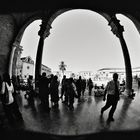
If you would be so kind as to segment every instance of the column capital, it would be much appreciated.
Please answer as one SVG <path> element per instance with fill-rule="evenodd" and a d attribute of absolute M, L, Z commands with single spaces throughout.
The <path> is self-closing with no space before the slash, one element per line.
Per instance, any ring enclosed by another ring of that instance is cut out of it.
<path fill-rule="evenodd" d="M 12 46 L 13 47 L 19 48 L 22 49 L 23 47 L 19 44 L 21 43 L 15 42 L 14 42 Z"/>
<path fill-rule="evenodd" d="M 108 25 L 111 26 L 111 30 L 113 33 L 114 34 L 118 37 L 120 36 L 120 33 L 121 35 L 124 30 L 123 26 L 120 24 L 120 20 L 119 20 L 114 16 L 112 16 L 110 20 Z"/>
<path fill-rule="evenodd" d="M 40 24 L 40 29 L 38 33 L 39 36 L 44 38 L 44 39 L 50 35 L 50 29 L 52 28 L 50 24 L 49 25 L 48 21 L 43 19 L 42 22 L 41 26 Z"/>

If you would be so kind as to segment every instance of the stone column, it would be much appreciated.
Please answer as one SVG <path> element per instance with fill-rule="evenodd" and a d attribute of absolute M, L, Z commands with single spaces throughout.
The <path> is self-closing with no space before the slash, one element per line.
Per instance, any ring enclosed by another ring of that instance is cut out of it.
<path fill-rule="evenodd" d="M 23 52 L 22 46 L 19 46 L 21 45 L 17 42 L 13 43 L 13 44 L 10 56 L 9 66 L 8 71 L 11 77 L 14 73 L 14 75 L 18 74 L 16 73 L 17 69 L 18 65 L 17 67 L 17 62 L 18 62 L 21 56 L 22 50 Z"/>
<path fill-rule="evenodd" d="M 125 65 L 126 79 L 126 83 L 125 87 L 126 91 L 124 92 L 128 95 L 131 95 L 132 87 L 132 71 L 130 58 L 128 48 L 127 50 L 127 46 L 123 36 L 123 32 L 124 30 L 123 26 L 121 26 L 119 22 L 120 22 L 114 15 L 109 22 L 109 24 L 111 27 L 111 31 L 119 38 L 121 45 L 123 53 Z"/>
<path fill-rule="evenodd" d="M 8 71 L 10 76 L 12 76 L 12 70 L 13 62 L 15 51 L 17 47 L 19 44 L 15 43 L 14 43 L 12 47 L 11 54 L 10 55 L 10 59 Z"/>
<path fill-rule="evenodd" d="M 50 32 L 51 26 L 49 25 L 47 20 L 43 19 L 42 22 L 41 26 L 40 24 L 40 29 L 38 33 L 38 34 L 40 37 L 40 38 L 38 46 L 36 58 L 35 73 L 35 81 L 37 87 L 37 82 L 39 78 L 39 77 L 41 74 L 41 69 L 42 61 L 43 49 L 44 43 L 44 39 L 49 36 Z"/>

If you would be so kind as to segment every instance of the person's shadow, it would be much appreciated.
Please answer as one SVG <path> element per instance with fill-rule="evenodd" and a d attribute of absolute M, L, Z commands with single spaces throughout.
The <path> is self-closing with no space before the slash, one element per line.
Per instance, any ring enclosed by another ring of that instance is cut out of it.
<path fill-rule="evenodd" d="M 105 121 L 104 117 L 102 116 L 104 115 L 100 115 L 99 118 L 99 125 L 100 131 L 105 132 L 103 131 L 108 131 L 110 127 L 111 122 L 107 120 Z"/>
<path fill-rule="evenodd" d="M 123 104 L 121 109 L 120 112 L 117 125 L 119 127 L 122 125 L 126 117 L 127 113 L 127 112 L 132 101 L 132 99 L 125 97 L 127 98 L 124 98 Z"/>

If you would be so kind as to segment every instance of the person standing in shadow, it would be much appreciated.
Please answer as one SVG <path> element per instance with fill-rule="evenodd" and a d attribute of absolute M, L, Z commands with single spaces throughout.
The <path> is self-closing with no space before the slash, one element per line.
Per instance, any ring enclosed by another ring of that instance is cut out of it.
<path fill-rule="evenodd" d="M 113 80 L 112 80 L 108 82 L 104 92 L 103 102 L 104 101 L 106 100 L 106 102 L 105 106 L 101 108 L 101 116 L 102 116 L 104 111 L 108 109 L 110 106 L 111 108 L 109 112 L 108 119 L 108 121 L 114 121 L 113 115 L 116 109 L 118 103 L 120 91 L 119 90 L 119 86 L 118 75 L 119 74 L 115 73 L 113 75 Z M 107 101 L 106 98 L 106 94 L 107 96 Z"/>
<path fill-rule="evenodd" d="M 82 86 L 82 79 L 80 75 L 78 80 L 77 78 L 76 84 L 76 88 L 78 96 L 78 102 L 81 102 L 81 98 Z"/>
<path fill-rule="evenodd" d="M 10 124 L 12 124 L 17 121 L 23 122 L 23 118 L 21 113 L 19 109 L 19 107 L 15 98 L 14 97 L 13 92 L 14 94 L 14 87 L 11 81 L 10 76 L 8 73 L 4 73 L 3 75 L 3 79 L 1 92 L 1 96 L 3 108 L 7 118 Z"/>
<path fill-rule="evenodd" d="M 87 84 L 89 91 L 89 96 L 91 96 L 93 87 L 93 82 L 91 78 L 90 77 Z"/>
<path fill-rule="evenodd" d="M 66 75 L 64 75 L 61 83 L 61 96 L 60 97 L 62 100 L 63 102 L 63 95 L 65 95 L 66 82 Z"/>
<path fill-rule="evenodd" d="M 46 76 L 46 74 L 47 73 L 43 72 L 39 80 L 39 95 L 42 107 L 48 112 L 50 111 L 49 102 L 49 89 L 48 84 L 49 86 L 49 80 Z"/>
<path fill-rule="evenodd" d="M 52 107 L 54 108 L 58 108 L 59 106 L 59 102 L 58 104 L 59 98 L 59 91 L 58 87 L 59 89 L 59 84 L 57 75 L 55 75 L 52 80 L 50 84 L 50 91 L 51 99 Z"/>
<path fill-rule="evenodd" d="M 85 92 L 86 86 L 86 79 L 82 79 L 82 87 L 81 85 L 82 89 L 82 95 L 83 97 Z"/>

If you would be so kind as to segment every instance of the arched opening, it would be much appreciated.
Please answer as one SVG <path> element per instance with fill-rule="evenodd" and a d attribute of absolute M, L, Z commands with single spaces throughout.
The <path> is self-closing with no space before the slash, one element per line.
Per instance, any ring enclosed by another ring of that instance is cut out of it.
<path fill-rule="evenodd" d="M 69 72 L 74 72 L 78 73 L 82 71 L 84 75 L 84 73 L 93 71 L 93 75 L 89 73 L 88 77 L 94 76 L 98 76 L 97 79 L 99 78 L 99 75 L 94 75 L 96 71 L 100 70 L 104 68 L 109 68 L 124 67 L 123 58 L 119 41 L 112 33 L 109 26 L 107 21 L 100 15 L 91 11 L 87 10 L 72 10 L 62 14 L 55 19 L 51 24 L 52 28 L 50 32 L 50 36 L 45 39 L 43 54 L 43 58 L 42 63 L 51 68 L 52 72 L 59 71 L 59 67 L 60 61 L 64 61 L 67 66 L 66 69 Z M 36 117 L 33 117 L 33 114 L 29 110 L 23 109 L 25 116 L 30 116 L 26 121 L 27 124 L 32 124 L 31 126 L 27 125 L 27 129 L 29 128 L 33 130 L 46 132 L 53 134 L 62 134 L 67 135 L 85 134 L 99 131 L 98 127 L 100 122 L 97 121 L 100 109 L 103 104 L 104 103 L 100 100 L 92 98 L 86 98 L 85 103 L 81 108 L 75 103 L 75 111 L 79 112 L 78 117 L 73 113 L 69 113 L 72 115 L 68 115 L 65 111 L 64 106 L 60 102 L 60 109 L 57 113 L 52 111 L 52 118 L 48 115 L 45 114 L 45 118 L 42 119 L 40 124 L 40 120 L 35 118 L 40 117 L 35 113 Z M 90 129 L 87 129 L 87 124 L 89 124 Z M 37 123 L 39 127 L 34 127 Z M 64 126 L 68 126 L 63 130 Z M 98 73 L 102 75 L 104 73 Z M 110 76 L 112 79 L 112 73 Z"/>
<path fill-rule="evenodd" d="M 132 62 L 132 88 L 134 88 L 137 84 L 139 77 L 138 79 L 139 75 L 138 77 L 139 73 L 139 67 L 138 56 L 139 56 L 137 52 L 139 51 L 139 37 L 138 32 L 134 26 L 134 25 L 131 20 L 130 20 L 126 17 L 120 14 L 118 14 L 117 17 L 120 18 L 123 24 L 125 29 L 124 36 L 126 39 L 127 44 L 128 42 L 128 51 L 130 55 L 130 59 Z M 127 75 L 128 69 L 128 68 L 131 69 L 128 67 L 126 67 L 126 78 L 128 78 L 128 73 Z M 127 60 L 126 58 L 125 61 Z M 129 65 L 131 66 L 130 63 Z M 133 84 L 135 83 L 136 85 Z M 127 63 L 126 61 L 125 63 Z"/>
<path fill-rule="evenodd" d="M 122 14 L 116 14 L 118 19 L 120 20 L 120 22 L 124 27 L 124 37 L 126 41 L 128 48 L 131 60 L 132 68 L 132 70 L 138 67 L 139 67 L 139 53 L 140 49 L 139 44 L 140 44 L 140 40 L 139 31 L 138 33 L 137 29 L 134 24 L 133 21 L 132 22 L 129 18 Z M 136 73 L 134 71 L 133 76 L 134 76 L 138 73 Z"/>
<path fill-rule="evenodd" d="M 27 27 L 22 36 L 22 39 L 19 35 L 19 38 L 21 38 L 20 44 L 18 45 L 17 45 L 15 53 L 15 62 L 12 62 L 17 66 L 13 67 L 13 72 L 15 75 L 19 75 L 21 79 L 27 81 L 27 77 L 28 79 L 29 75 L 32 75 L 34 77 L 35 77 L 34 75 L 35 71 L 34 73 L 35 62 L 37 49 L 38 40 L 39 40 L 38 34 L 39 26 L 35 26 L 37 27 L 35 29 L 33 25 L 35 25 L 37 21 L 38 23 L 42 22 L 39 20 L 37 20 L 35 21 L 28 26 Z"/>
<path fill-rule="evenodd" d="M 18 71 L 17 75 L 21 75 L 22 79 L 26 79 L 26 81 L 30 74 L 31 75 L 32 75 L 34 80 L 35 76 L 35 72 L 36 56 L 38 44 L 39 39 L 38 32 L 40 28 L 39 25 L 41 24 L 41 20 L 36 20 L 30 24 L 26 29 L 24 33 L 20 44 L 23 48 L 21 49 L 23 49 L 20 58 L 21 56 L 21 62 L 18 62 L 22 65 Z"/>
<path fill-rule="evenodd" d="M 48 38 L 45 39 L 45 42 L 43 54 L 43 62 L 47 64 L 51 67 L 53 71 L 59 71 L 59 67 L 58 66 L 60 62 L 61 61 L 62 61 L 66 62 L 67 68 L 68 71 L 72 71 L 72 69 L 77 72 L 83 71 L 83 73 L 87 71 L 91 71 L 95 72 L 103 68 L 117 68 L 124 67 L 123 58 L 123 56 L 121 52 L 121 48 L 119 42 L 116 37 L 112 33 L 108 24 L 107 20 L 102 16 L 97 13 L 94 12 L 89 10 L 72 10 L 65 12 L 57 17 L 52 23 L 51 26 L 52 26 L 51 33 Z M 63 60 L 64 58 L 62 57 L 67 57 L 65 60 Z M 110 50 L 112 50 L 112 53 L 110 53 Z"/>

